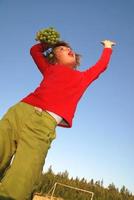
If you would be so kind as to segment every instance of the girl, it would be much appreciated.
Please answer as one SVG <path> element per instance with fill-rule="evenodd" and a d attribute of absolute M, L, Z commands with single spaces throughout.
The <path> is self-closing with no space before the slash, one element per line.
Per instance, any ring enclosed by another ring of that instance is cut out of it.
<path fill-rule="evenodd" d="M 84 92 L 93 81 L 98 78 L 101 73 L 107 68 L 112 52 L 112 47 L 116 43 L 109 40 L 105 40 L 101 42 L 104 47 L 101 57 L 95 65 L 82 72 L 76 69 L 80 62 L 80 55 L 74 52 L 68 43 L 61 41 L 54 45 L 50 46 L 43 42 L 36 44 L 29 50 L 32 57 L 43 77 L 39 86 L 32 92 L 15 104 L 16 105 L 11 106 L 0 121 L 0 172 L 1 176 L 0 191 L 0 199 L 5 197 L 17 200 L 27 200 L 32 198 L 32 194 L 38 184 L 40 178 L 47 154 L 52 142 L 56 137 L 56 127 L 58 126 L 66 128 L 72 128 L 72 122 L 77 105 Z M 13 155 L 15 155 L 12 164 L 10 164 Z"/>

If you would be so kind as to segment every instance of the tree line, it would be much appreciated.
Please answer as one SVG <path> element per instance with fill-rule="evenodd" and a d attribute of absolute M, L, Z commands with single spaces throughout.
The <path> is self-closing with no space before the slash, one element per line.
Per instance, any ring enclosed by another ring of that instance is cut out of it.
<path fill-rule="evenodd" d="M 134 200 L 134 197 L 132 193 L 124 186 L 119 190 L 119 189 L 115 187 L 114 183 L 109 184 L 109 185 L 106 189 L 103 185 L 103 180 L 99 181 L 95 181 L 92 179 L 89 181 L 88 182 L 85 178 L 79 179 L 78 177 L 74 178 L 69 178 L 69 174 L 66 169 L 64 172 L 60 172 L 56 174 L 53 172 L 52 167 L 53 166 L 50 166 L 47 172 L 42 174 L 38 185 L 37 186 L 34 191 L 34 193 L 41 193 L 39 194 L 45 195 L 50 191 L 56 182 L 62 183 L 68 185 L 86 190 L 93 192 L 94 194 L 93 200 Z M 56 190 L 55 188 L 54 196 L 63 198 L 65 200 L 89 200 L 89 194 L 83 192 L 68 188 L 57 185 Z"/>

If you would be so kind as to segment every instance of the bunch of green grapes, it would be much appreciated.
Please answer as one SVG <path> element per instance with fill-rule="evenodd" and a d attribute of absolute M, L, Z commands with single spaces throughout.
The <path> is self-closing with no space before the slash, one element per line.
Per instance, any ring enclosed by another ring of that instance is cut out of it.
<path fill-rule="evenodd" d="M 36 38 L 35 39 L 36 41 L 45 42 L 49 44 L 53 44 L 52 45 L 57 43 L 60 39 L 60 35 L 59 32 L 58 32 L 52 27 L 48 27 L 50 28 L 42 29 L 36 33 Z"/>

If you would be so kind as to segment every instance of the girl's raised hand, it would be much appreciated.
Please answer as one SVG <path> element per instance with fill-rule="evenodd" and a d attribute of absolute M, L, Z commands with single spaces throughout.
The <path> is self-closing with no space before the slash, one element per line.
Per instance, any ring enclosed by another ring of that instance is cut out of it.
<path fill-rule="evenodd" d="M 112 41 L 108 40 L 104 40 L 100 42 L 102 43 L 100 44 L 103 44 L 105 48 L 112 48 L 112 46 L 116 45 L 116 43 Z"/>

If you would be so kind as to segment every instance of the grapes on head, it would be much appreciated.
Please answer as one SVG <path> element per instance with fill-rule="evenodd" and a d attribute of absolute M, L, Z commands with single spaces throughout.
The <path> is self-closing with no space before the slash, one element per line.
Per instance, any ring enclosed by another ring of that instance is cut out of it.
<path fill-rule="evenodd" d="M 60 39 L 60 33 L 53 28 L 54 27 L 50 27 L 48 28 L 42 29 L 36 33 L 36 37 L 35 39 L 36 41 L 45 42 L 49 44 L 56 44 Z"/>

